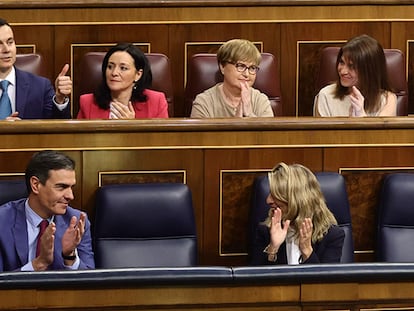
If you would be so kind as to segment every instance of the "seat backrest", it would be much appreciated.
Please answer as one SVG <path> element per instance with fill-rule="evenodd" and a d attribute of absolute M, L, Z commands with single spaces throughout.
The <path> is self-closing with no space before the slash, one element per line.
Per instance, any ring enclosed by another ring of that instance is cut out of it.
<path fill-rule="evenodd" d="M 223 76 L 219 69 L 216 54 L 206 53 L 201 53 L 199 54 L 194 54 L 190 59 L 188 65 L 188 72 L 185 91 L 185 110 L 186 116 L 190 116 L 193 102 L 196 96 L 216 84 L 223 81 Z M 275 56 L 269 53 L 262 53 L 262 58 L 257 75 L 254 87 L 267 95 L 269 99 L 275 116 L 282 116 L 282 102 L 280 86 L 280 79 Z"/>
<path fill-rule="evenodd" d="M 4 204 L 10 201 L 16 200 L 27 197 L 28 196 L 27 191 L 25 180 L 0 180 L 0 205 Z"/>
<path fill-rule="evenodd" d="M 168 104 L 168 111 L 171 118 L 174 114 L 174 109 L 173 90 L 171 74 L 170 61 L 166 55 L 158 53 L 145 53 L 146 56 L 150 64 L 152 73 L 152 84 L 151 89 L 163 92 L 165 94 Z M 79 94 L 93 93 L 102 80 L 102 63 L 106 52 L 88 52 L 83 56 L 81 68 L 81 77 L 85 77 L 79 85 Z"/>
<path fill-rule="evenodd" d="M 377 252 L 377 259 L 382 262 L 414 262 L 414 174 L 406 173 L 394 173 L 394 174 L 385 175 L 380 195 L 378 210 Z"/>
<path fill-rule="evenodd" d="M 406 78 L 406 72 L 405 59 L 403 53 L 397 49 L 384 49 L 384 53 L 386 58 L 386 64 L 389 83 L 391 88 L 397 96 L 397 116 L 404 116 L 408 115 L 408 86 Z M 336 61 L 340 47 L 326 47 L 321 51 L 321 55 L 319 67 L 319 71 L 317 73 L 315 88 L 318 91 L 325 86 L 336 81 L 337 77 Z"/>
<path fill-rule="evenodd" d="M 342 175 L 332 172 L 317 172 L 315 175 L 319 182 L 328 207 L 334 215 L 339 225 L 345 232 L 345 237 L 341 259 L 341 263 L 349 263 L 354 262 L 354 251 L 350 210 L 345 181 Z M 256 229 L 260 222 L 264 221 L 268 214 L 269 207 L 266 203 L 266 198 L 270 192 L 267 174 L 263 176 L 259 176 L 255 179 L 253 187 L 251 208 L 249 218 L 249 230 L 248 235 L 251 240 L 249 242 L 249 253 L 253 249 L 252 244 Z"/>
<path fill-rule="evenodd" d="M 37 75 L 41 74 L 42 68 L 42 58 L 40 54 L 33 53 L 30 53 L 26 54 L 16 54 L 16 60 L 15 65 L 18 69 L 32 73 Z"/>
<path fill-rule="evenodd" d="M 129 184 L 107 185 L 98 189 L 96 197 L 95 234 L 94 232 L 95 259 L 97 268 L 155 267 L 168 266 L 168 267 L 193 266 L 197 264 L 197 240 L 191 192 L 187 185 L 176 183 L 149 183 L 145 184 Z"/>

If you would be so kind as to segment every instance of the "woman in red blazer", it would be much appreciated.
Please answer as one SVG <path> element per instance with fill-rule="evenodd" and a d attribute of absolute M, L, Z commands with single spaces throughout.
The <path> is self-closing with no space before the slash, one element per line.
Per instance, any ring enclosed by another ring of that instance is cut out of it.
<path fill-rule="evenodd" d="M 168 118 L 168 105 L 164 93 L 148 89 L 152 82 L 152 74 L 148 59 L 140 49 L 129 43 L 121 43 L 110 49 L 104 58 L 102 65 L 102 71 L 103 81 L 96 91 L 92 94 L 87 94 L 80 96 L 80 109 L 77 116 L 78 119 L 123 119 L 146 118 Z"/>

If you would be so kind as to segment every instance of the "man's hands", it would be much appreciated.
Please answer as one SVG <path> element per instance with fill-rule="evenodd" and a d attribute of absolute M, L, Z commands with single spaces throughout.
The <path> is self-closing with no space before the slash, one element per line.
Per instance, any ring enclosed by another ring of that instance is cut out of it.
<path fill-rule="evenodd" d="M 76 216 L 73 216 L 69 226 L 65 232 L 62 238 L 62 255 L 69 256 L 74 255 L 75 250 L 80 243 L 82 238 L 85 231 L 85 227 L 86 215 L 85 213 L 81 213 L 78 222 Z"/>
<path fill-rule="evenodd" d="M 35 258 L 32 262 L 33 267 L 35 271 L 42 271 L 46 270 L 49 265 L 53 262 L 54 256 L 54 242 L 55 238 L 56 226 L 52 221 L 46 229 L 41 237 L 40 247 L 40 251 L 39 256 Z"/>
<path fill-rule="evenodd" d="M 85 213 L 80 213 L 79 221 L 76 216 L 72 217 L 69 225 L 62 237 L 62 254 L 66 256 L 71 256 L 76 254 L 75 251 L 77 247 L 81 241 L 85 231 L 86 215 Z M 43 234 L 41 238 L 40 247 L 40 251 L 39 256 L 33 259 L 32 264 L 35 271 L 41 271 L 46 270 L 49 265 L 53 263 L 54 257 L 54 244 L 55 238 L 56 226 L 52 221 Z M 68 260 L 64 259 L 65 265 L 72 265 L 75 260 Z"/>
<path fill-rule="evenodd" d="M 69 96 L 72 92 L 72 81 L 70 77 L 66 75 L 69 69 L 69 64 L 65 64 L 62 69 L 55 81 L 56 102 L 59 104 L 63 104 L 65 102 L 65 98 Z"/>
<path fill-rule="evenodd" d="M 13 113 L 9 116 L 5 118 L 7 119 L 4 120 L 11 121 L 20 120 L 22 119 L 18 117 L 18 113 L 19 114 L 17 111 Z"/>

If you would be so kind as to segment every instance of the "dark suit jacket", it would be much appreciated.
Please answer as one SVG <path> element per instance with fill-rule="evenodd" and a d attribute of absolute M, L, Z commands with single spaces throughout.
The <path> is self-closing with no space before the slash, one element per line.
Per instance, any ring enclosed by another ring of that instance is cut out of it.
<path fill-rule="evenodd" d="M 168 104 L 165 97 L 164 93 L 148 89 L 143 92 L 147 97 L 147 102 L 138 102 L 133 104 L 135 112 L 136 118 L 168 118 Z M 85 94 L 80 96 L 80 109 L 77 116 L 77 119 L 109 119 L 110 109 L 105 110 L 100 108 L 94 100 L 94 96 L 91 92 L 90 94 Z"/>
<path fill-rule="evenodd" d="M 53 97 L 55 92 L 51 83 L 48 79 L 15 68 L 16 76 L 16 111 L 19 112 L 18 117 L 25 119 L 71 119 L 70 105 L 68 104 L 66 108 L 62 111 L 57 108 L 53 101 Z"/>
<path fill-rule="evenodd" d="M 339 263 L 342 254 L 342 250 L 345 234 L 341 227 L 336 226 L 332 226 L 325 235 L 322 240 L 312 245 L 313 247 L 313 252 L 309 258 L 304 263 L 308 264 L 321 263 Z M 263 252 L 263 251 L 270 242 L 270 236 L 268 227 L 261 224 L 257 228 L 252 254 L 250 254 L 250 265 L 257 265 L 282 264 L 287 264 L 286 243 L 283 243 L 278 250 L 277 259 L 276 263 L 269 262 L 267 259 L 267 254 Z"/>
<path fill-rule="evenodd" d="M 0 271 L 14 271 L 19 269 L 28 262 L 28 239 L 27 226 L 25 212 L 25 198 L 20 200 L 12 201 L 0 206 Z M 76 216 L 79 220 L 80 212 L 81 211 L 68 207 L 65 215 L 56 215 L 54 219 L 56 226 L 54 253 L 54 262 L 49 266 L 49 270 L 61 270 L 65 269 L 63 259 L 61 255 L 62 251 L 61 242 L 63 235 L 69 225 L 71 217 Z M 86 223 L 84 235 L 77 249 L 80 260 L 79 269 L 91 269 L 95 268 L 90 228 L 90 223 L 87 219 Z"/>

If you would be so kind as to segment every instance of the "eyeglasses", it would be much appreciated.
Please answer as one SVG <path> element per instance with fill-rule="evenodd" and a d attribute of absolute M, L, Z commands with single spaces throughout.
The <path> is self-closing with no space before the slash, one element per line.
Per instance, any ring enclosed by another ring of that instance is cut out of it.
<path fill-rule="evenodd" d="M 233 64 L 238 72 L 245 72 L 246 70 L 247 69 L 250 74 L 254 75 L 258 72 L 260 68 L 259 67 L 254 65 L 250 66 L 249 67 L 242 63 L 230 63 Z"/>

